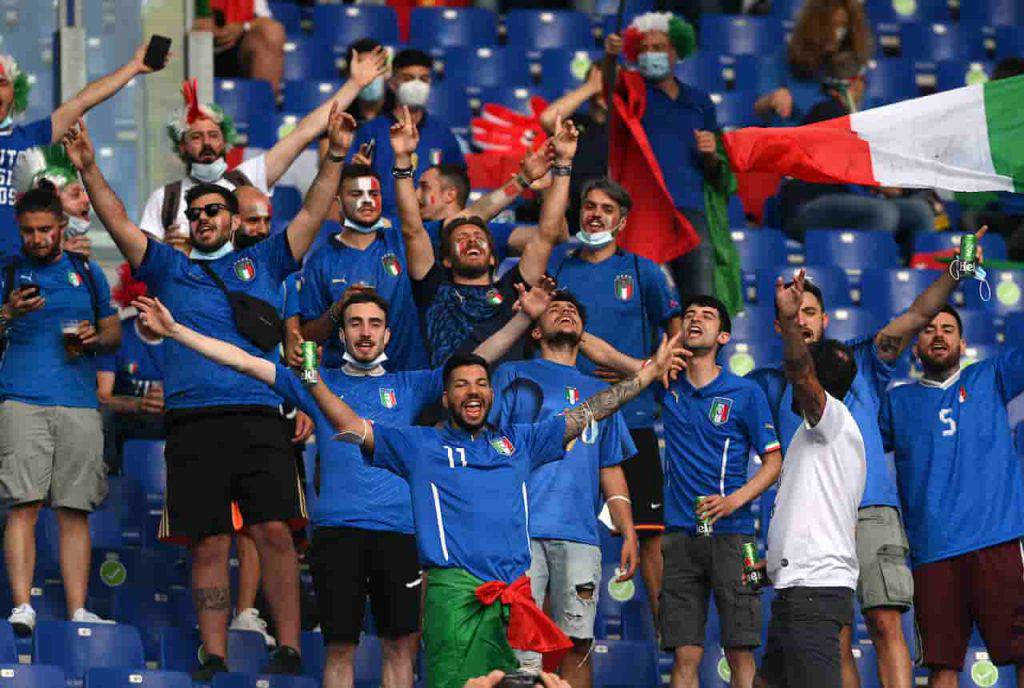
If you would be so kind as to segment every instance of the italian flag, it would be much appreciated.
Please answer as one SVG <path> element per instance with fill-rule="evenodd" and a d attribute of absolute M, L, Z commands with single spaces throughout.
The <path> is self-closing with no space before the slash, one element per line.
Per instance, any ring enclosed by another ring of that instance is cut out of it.
<path fill-rule="evenodd" d="M 1024 76 L 956 89 L 869 110 L 815 124 L 789 128 L 745 128 L 723 135 L 732 169 L 737 172 L 773 172 L 810 182 L 941 189 L 956 191 L 1000 191 L 1021 192 L 1024 188 Z"/>

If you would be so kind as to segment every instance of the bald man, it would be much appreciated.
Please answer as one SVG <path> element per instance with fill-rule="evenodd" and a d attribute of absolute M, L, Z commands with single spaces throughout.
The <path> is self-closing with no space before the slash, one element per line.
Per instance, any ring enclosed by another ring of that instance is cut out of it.
<path fill-rule="evenodd" d="M 272 209 L 270 198 L 255 186 L 245 185 L 235 189 L 234 193 L 239 203 L 239 215 L 241 219 L 241 223 L 233 238 L 236 249 L 242 249 L 257 243 L 269 236 L 271 227 Z"/>

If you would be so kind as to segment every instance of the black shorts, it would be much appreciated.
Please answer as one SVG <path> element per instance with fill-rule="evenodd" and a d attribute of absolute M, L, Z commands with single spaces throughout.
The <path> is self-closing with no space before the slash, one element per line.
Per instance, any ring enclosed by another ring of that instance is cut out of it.
<path fill-rule="evenodd" d="M 206 536 L 234 533 L 240 526 L 275 521 L 284 521 L 294 530 L 304 528 L 309 519 L 288 425 L 276 408 L 256 406 L 251 407 L 220 407 L 171 412 L 167 414 L 168 434 L 165 450 L 167 477 L 164 511 L 159 534 L 161 540 L 188 545 Z"/>
<path fill-rule="evenodd" d="M 393 638 L 417 632 L 419 628 L 422 582 L 415 537 L 407 534 L 347 527 L 316 527 L 313 532 L 312 545 L 308 555 L 317 601 L 324 643 L 358 643 L 362 629 L 367 595 L 369 596 L 378 637 Z"/>
<path fill-rule="evenodd" d="M 634 524 L 639 536 L 659 534 L 664 530 L 664 493 L 663 489 L 664 477 L 657 437 L 653 428 L 637 428 L 629 430 L 637 450 L 637 454 L 621 464 L 628 485 L 632 507 Z"/>
<path fill-rule="evenodd" d="M 228 49 L 214 54 L 214 73 L 217 78 L 242 78 L 246 76 L 246 72 L 242 63 L 241 50 L 241 43 L 245 37 L 244 34 L 235 45 Z"/>

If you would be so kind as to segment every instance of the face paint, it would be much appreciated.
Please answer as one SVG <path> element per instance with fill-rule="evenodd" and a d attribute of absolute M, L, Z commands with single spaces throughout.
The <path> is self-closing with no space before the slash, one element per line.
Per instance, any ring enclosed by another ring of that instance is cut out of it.
<path fill-rule="evenodd" d="M 460 258 L 473 249 L 476 248 L 482 252 L 486 251 L 487 245 L 485 240 L 474 237 L 468 237 L 457 242 L 456 247 L 456 255 Z"/>
<path fill-rule="evenodd" d="M 381 206 L 380 183 L 375 177 L 361 177 L 356 180 L 357 187 L 361 193 L 360 194 L 357 201 L 357 209 L 361 209 L 368 204 L 372 206 L 375 212 L 380 212 Z M 370 193 L 376 191 L 376 196 Z"/>

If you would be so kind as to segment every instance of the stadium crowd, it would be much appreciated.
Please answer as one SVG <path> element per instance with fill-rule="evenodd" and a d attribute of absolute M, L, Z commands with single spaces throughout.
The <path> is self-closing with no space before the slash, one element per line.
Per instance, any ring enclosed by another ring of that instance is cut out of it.
<path fill-rule="evenodd" d="M 343 84 L 268 148 L 232 167 L 233 119 L 188 81 L 166 131 L 188 173 L 152 191 L 136 223 L 107 175 L 83 116 L 136 78 L 160 70 L 142 45 L 128 63 L 85 87 L 42 120 L 20 122 L 30 87 L 14 56 L 0 55 L 0 239 L 4 251 L 0 279 L 0 496 L 7 510 L 3 542 L 13 630 L 23 637 L 35 632 L 36 528 L 43 508 L 56 512 L 66 618 L 84 624 L 114 624 L 90 608 L 90 513 L 101 507 L 130 440 L 165 440 L 166 485 L 158 538 L 187 548 L 191 596 L 203 652 L 191 678 L 205 684 L 229 669 L 229 629 L 258 632 L 270 648 L 269 674 L 302 674 L 302 568 L 309 567 L 325 657 L 323 687 L 350 688 L 369 606 L 381 645 L 380 685 L 412 688 L 418 677 L 434 688 L 602 685 L 593 657 L 601 597 L 628 584 L 645 591 L 644 619 L 670 658 L 673 688 L 698 687 L 709 625 L 716 619 L 730 686 L 859 687 L 855 606 L 859 606 L 877 659 L 877 686 L 908 688 L 914 681 L 913 655 L 902 617 L 912 611 L 931 687 L 956 687 L 975 624 L 994 665 L 1015 667 L 1016 684 L 1024 685 L 1024 479 L 1006 407 L 1024 390 L 1024 349 L 1009 344 L 964 368 L 969 330 L 952 301 L 961 283 L 984 278 L 982 241 L 991 227 L 1014 245 L 1021 232 L 1010 194 L 962 219 L 968 229 L 958 254 L 885 323 L 844 342 L 828 336 L 836 285 L 814 281 L 805 270 L 775 276 L 756 298 L 770 309 L 783 360 L 740 376 L 723 359 L 744 304 L 738 271 L 730 273 L 727 204 L 735 185 L 712 97 L 678 77 L 678 68 L 696 50 L 697 32 L 682 15 L 648 11 L 603 38 L 604 58 L 537 116 L 541 135 L 498 188 L 474 195 L 461 141 L 430 101 L 435 59 L 419 47 L 391 51 L 372 35 L 348 45 Z M 857 0 L 807 0 L 794 28 L 782 77 L 751 106 L 766 125 L 811 124 L 859 112 L 874 38 Z M 831 184 L 786 178 L 778 195 L 779 226 L 794 241 L 821 227 L 889 232 L 910 262 L 916 236 L 936 231 L 947 212 L 935 191 Z M 284 30 L 263 0 L 201 2 L 194 29 L 214 32 L 217 75 L 264 79 L 283 103 Z M 310 145 L 319 146 L 315 174 L 295 215 L 275 218 L 274 189 Z M 90 233 L 107 232 L 124 260 L 114 287 L 92 255 Z M 499 228 L 494 219 L 514 205 L 534 207 L 530 220 Z M 919 363 L 919 378 L 893 385 L 909 350 Z M 233 601 L 229 563 L 234 550 L 241 570 Z M 628 151 L 615 147 L 616 127 L 628 129 Z M 1008 60 L 997 77 L 1014 78 L 1021 63 Z M 767 584 L 775 588 L 769 615 L 761 605 Z M 605 575 L 611 541 L 615 574 Z"/>

